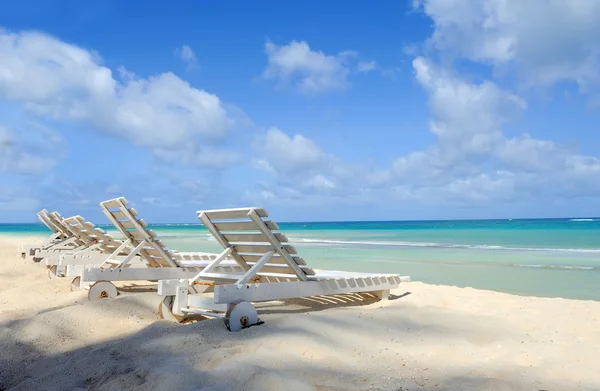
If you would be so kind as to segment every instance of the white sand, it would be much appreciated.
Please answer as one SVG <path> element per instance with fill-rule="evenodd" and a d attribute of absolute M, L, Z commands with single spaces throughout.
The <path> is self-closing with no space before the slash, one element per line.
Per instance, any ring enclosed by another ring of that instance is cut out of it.
<path fill-rule="evenodd" d="M 401 286 L 393 300 L 381 302 L 354 299 L 342 306 L 323 305 L 309 300 L 269 304 L 260 308 L 260 317 L 267 323 L 231 334 L 218 319 L 178 325 L 158 320 L 156 312 L 159 300 L 155 292 L 125 292 L 114 300 L 93 303 L 88 301 L 86 291 L 70 292 L 68 279 L 48 280 L 45 269 L 24 262 L 16 256 L 16 245 L 28 241 L 24 238 L 0 239 L 0 390 L 126 389 L 131 390 L 317 390 L 321 391 L 348 390 L 600 390 L 600 302 L 522 297 L 479 290 L 411 283 Z"/>

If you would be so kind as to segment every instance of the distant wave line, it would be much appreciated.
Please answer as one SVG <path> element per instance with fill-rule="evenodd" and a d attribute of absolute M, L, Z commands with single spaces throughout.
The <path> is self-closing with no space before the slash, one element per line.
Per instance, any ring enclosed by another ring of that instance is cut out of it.
<path fill-rule="evenodd" d="M 600 249 L 557 248 L 546 248 L 524 247 L 510 247 L 495 245 L 475 245 L 453 244 L 449 244 L 425 242 L 384 241 L 355 241 L 333 240 L 311 239 L 302 238 L 295 241 L 310 244 L 324 244 L 333 245 L 338 244 L 357 245 L 380 246 L 416 247 L 441 248 L 485 249 L 488 250 L 512 250 L 535 251 L 569 252 L 594 253 L 600 253 Z"/>
<path fill-rule="evenodd" d="M 585 266 L 563 265 L 549 265 L 529 264 L 518 264 L 513 266 L 532 268 L 556 269 L 560 269 L 581 270 L 593 270 L 598 269 L 595 267 L 589 266 Z"/>

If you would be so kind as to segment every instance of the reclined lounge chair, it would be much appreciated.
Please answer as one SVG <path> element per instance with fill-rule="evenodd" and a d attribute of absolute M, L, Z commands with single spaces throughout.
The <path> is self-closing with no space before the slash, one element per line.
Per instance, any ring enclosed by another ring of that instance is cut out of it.
<path fill-rule="evenodd" d="M 93 300 L 116 297 L 118 293 L 117 289 L 111 281 L 155 281 L 173 279 L 188 279 L 194 277 L 206 266 L 217 258 L 217 254 L 200 253 L 175 252 L 166 248 L 163 242 L 158 239 L 156 233 L 149 229 L 143 219 L 139 218 L 136 210 L 128 206 L 128 201 L 122 197 L 102 202 L 100 205 L 104 213 L 124 237 L 124 241 L 98 266 L 87 265 L 82 267 L 79 283 L 82 288 L 89 286 L 88 299 Z M 219 267 L 222 272 L 243 270 L 230 258 Z M 141 259 L 139 265 L 132 265 L 133 259 Z M 69 258 L 74 258 L 71 254 L 62 257 L 64 262 Z M 123 251 L 128 255 L 123 257 Z"/>
<path fill-rule="evenodd" d="M 69 238 L 65 233 L 55 225 L 51 219 L 47 210 L 44 209 L 37 213 L 38 219 L 51 231 L 51 235 L 45 239 L 41 245 L 37 244 L 23 245 L 18 248 L 18 252 L 22 258 L 33 257 L 33 261 L 39 261 L 41 258 L 35 258 L 36 249 L 37 250 L 45 249 Z M 53 213 L 59 216 L 58 212 Z"/>
<path fill-rule="evenodd" d="M 64 239 L 56 242 L 48 247 L 35 250 L 34 258 L 36 259 L 43 265 L 49 269 L 49 274 L 50 278 L 55 278 L 62 272 L 52 266 L 56 265 L 56 260 L 63 254 L 81 250 L 87 246 L 87 244 L 73 233 L 69 228 L 65 218 L 61 217 L 58 212 L 53 212 L 47 216 L 54 226 L 61 232 Z"/>
<path fill-rule="evenodd" d="M 224 251 L 198 274 L 189 280 L 159 280 L 159 295 L 163 296 L 159 316 L 179 321 L 188 314 L 199 314 L 207 316 L 224 316 L 228 329 L 234 331 L 260 322 L 255 307 L 249 303 L 283 299 L 348 293 L 373 292 L 380 299 L 387 298 L 390 290 L 398 287 L 401 282 L 411 281 L 409 277 L 391 274 L 356 273 L 336 271 L 316 272 L 308 267 L 304 259 L 297 255 L 297 250 L 288 243 L 288 238 L 282 233 L 272 232 L 279 229 L 275 222 L 263 220 L 269 214 L 262 208 L 243 208 L 199 211 L 198 215 L 203 224 L 223 247 Z M 226 257 L 234 258 L 243 270 L 224 272 L 217 270 Z M 212 298 L 204 294 L 213 291 Z"/>
<path fill-rule="evenodd" d="M 80 276 L 84 266 L 102 265 L 104 267 L 113 267 L 119 264 L 128 256 L 131 250 L 128 246 L 122 247 L 123 242 L 115 239 L 110 235 L 90 222 L 79 216 L 74 216 L 64 220 L 66 226 L 72 234 L 85 244 L 76 249 L 59 253 L 57 256 L 51 257 L 45 259 L 46 264 L 54 267 L 58 267 L 58 276 L 75 277 L 72 283 L 72 287 L 76 288 L 80 287 Z M 135 257 L 131 263 L 140 263 L 139 257 Z"/>

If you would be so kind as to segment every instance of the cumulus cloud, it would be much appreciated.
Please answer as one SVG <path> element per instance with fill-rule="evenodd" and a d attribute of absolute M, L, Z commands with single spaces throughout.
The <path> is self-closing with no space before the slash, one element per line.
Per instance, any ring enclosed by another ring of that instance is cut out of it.
<path fill-rule="evenodd" d="M 98 130 L 115 134 L 128 138 L 137 145 L 150 148 L 173 149 L 198 141 L 209 142 L 225 135 L 234 124 L 217 96 L 195 88 L 172 73 L 164 73 L 146 78 L 139 77 L 121 67 L 117 78 L 108 67 L 102 65 L 97 53 L 66 43 L 48 35 L 36 32 L 26 32 L 14 33 L 0 29 L 0 98 L 20 103 L 28 112 L 43 118 L 87 124 Z"/>
<path fill-rule="evenodd" d="M 187 45 L 183 45 L 183 46 L 175 49 L 175 55 L 180 59 L 187 64 L 188 70 L 195 70 L 199 68 L 198 62 L 195 54 L 191 47 Z"/>
<path fill-rule="evenodd" d="M 376 69 L 377 69 L 377 63 L 374 61 L 362 61 L 357 64 L 357 71 L 360 73 L 368 73 Z"/>
<path fill-rule="evenodd" d="M 311 171 L 320 168 L 325 162 L 327 156 L 314 141 L 301 135 L 290 136 L 277 128 L 273 127 L 268 129 L 265 133 L 258 136 L 253 144 L 258 156 L 256 163 L 258 167 L 270 172 L 275 172 L 288 175 L 294 173 Z"/>
<path fill-rule="evenodd" d="M 394 187 L 395 195 L 401 199 L 419 200 L 436 204 L 447 202 L 480 203 L 497 201 L 530 202 L 551 199 L 596 196 L 600 195 L 600 158 L 580 155 L 577 151 L 550 140 L 535 139 L 526 133 L 509 139 L 501 129 L 521 114 L 527 107 L 525 100 L 490 81 L 475 83 L 464 81 L 449 67 L 435 66 L 431 59 L 418 57 L 412 62 L 416 79 L 428 93 L 431 117 L 430 130 L 436 137 L 436 143 L 426 149 L 397 158 L 382 178 L 391 184 L 401 182 Z M 476 2 L 457 0 L 417 0 L 414 5 L 434 20 L 433 33 L 426 43 L 432 58 L 440 57 L 469 60 L 490 66 L 501 74 L 513 71 L 526 86 L 551 86 L 564 81 L 576 82 L 584 90 L 591 91 L 600 80 L 600 45 L 594 37 L 600 33 L 600 3 L 593 1 L 552 0 L 540 8 L 531 3 L 512 0 L 487 0 Z"/>
<path fill-rule="evenodd" d="M 382 181 L 377 182 L 373 168 L 358 164 L 351 164 L 343 161 L 333 154 L 326 152 L 313 140 L 301 134 L 290 135 L 274 127 L 256 137 L 254 144 L 255 161 L 253 166 L 269 174 L 269 180 L 260 182 L 258 191 L 246 194 L 253 202 L 286 205 L 319 205 L 372 203 L 376 201 L 371 192 L 372 188 L 382 185 Z"/>
<path fill-rule="evenodd" d="M 421 200 L 432 203 L 455 202 L 473 203 L 533 198 L 558 197 L 581 197 L 600 194 L 600 158 L 581 155 L 552 141 L 535 139 L 526 134 L 508 139 L 502 131 L 502 126 L 518 116 L 527 107 L 522 98 L 501 89 L 494 83 L 487 81 L 478 84 L 466 82 L 445 69 L 434 66 L 424 58 L 418 58 L 413 61 L 416 78 L 429 94 L 429 104 L 431 115 L 430 130 L 436 137 L 436 143 L 425 150 L 415 152 L 398 158 L 393 162 L 388 180 L 390 184 L 401 182 L 393 188 L 397 196 L 402 199 Z"/>
<path fill-rule="evenodd" d="M 320 93 L 344 90 L 350 85 L 347 79 L 349 71 L 348 61 L 357 55 L 355 51 L 344 51 L 334 55 L 328 55 L 320 51 L 312 50 L 306 41 L 293 41 L 287 45 L 279 46 L 268 40 L 265 44 L 265 50 L 268 57 L 268 65 L 263 74 L 264 78 L 276 79 L 284 83 L 292 83 L 301 93 Z"/>
<path fill-rule="evenodd" d="M 275 182 L 263 182 L 255 193 L 246 195 L 256 202 L 285 205 L 361 205 L 391 202 L 395 204 L 465 207 L 471 207 L 501 203 L 522 204 L 596 196 L 600 195 L 600 158 L 580 154 L 575 150 L 550 140 L 537 139 L 526 133 L 508 138 L 502 129 L 517 121 L 528 106 L 523 98 L 502 88 L 492 81 L 469 82 L 448 69 L 436 65 L 426 58 L 418 57 L 413 61 L 414 77 L 427 92 L 430 112 L 429 130 L 435 137 L 435 142 L 428 147 L 394 159 L 388 167 L 378 168 L 341 162 L 337 157 L 322 150 L 316 142 L 302 135 L 289 135 L 276 128 L 271 128 L 257 140 L 255 148 L 258 157 L 255 165 L 275 176 Z"/>
<path fill-rule="evenodd" d="M 311 139 L 299 134 L 291 136 L 277 128 L 273 127 L 257 137 L 254 143 L 254 150 L 256 157 L 253 166 L 270 174 L 275 181 L 264 184 L 262 190 L 258 193 L 263 195 L 266 201 L 278 198 L 300 200 L 303 196 L 312 193 L 326 194 L 330 195 L 344 188 L 347 179 L 346 170 L 336 157 L 331 154 L 326 153 Z"/>
<path fill-rule="evenodd" d="M 514 0 L 485 0 L 479 1 L 457 0 L 416 0 L 414 4 L 434 21 L 434 31 L 428 42 L 435 50 L 490 65 L 502 70 L 516 70 L 524 83 L 531 85 L 551 85 L 560 81 L 573 81 L 583 87 L 600 82 L 600 42 L 597 38 L 600 34 L 600 2 L 593 0 L 553 0 L 545 2 L 542 7 L 537 2 Z"/>

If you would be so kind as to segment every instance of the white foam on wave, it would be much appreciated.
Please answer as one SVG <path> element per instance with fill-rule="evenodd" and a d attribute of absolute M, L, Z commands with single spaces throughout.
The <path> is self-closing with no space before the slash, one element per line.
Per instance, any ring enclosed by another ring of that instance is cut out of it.
<path fill-rule="evenodd" d="M 549 265 L 529 264 L 519 264 L 518 267 L 538 268 L 559 269 L 581 270 L 594 270 L 595 268 L 596 267 L 587 266 L 583 266 L 561 265 Z"/>
<path fill-rule="evenodd" d="M 199 223 L 169 223 L 165 224 L 158 224 L 156 225 L 157 227 L 164 226 L 176 227 L 181 226 L 200 226 L 203 224 Z"/>
<path fill-rule="evenodd" d="M 338 240 L 312 239 L 302 238 L 294 241 L 310 244 L 320 244 L 327 245 L 336 244 L 378 246 L 418 247 L 443 248 L 472 249 L 498 250 L 515 251 L 534 251 L 557 252 L 592 253 L 600 253 L 600 249 L 592 248 L 593 249 L 575 248 L 547 248 L 525 247 L 509 247 L 497 245 L 476 245 L 454 244 L 449 244 L 425 242 L 386 241 L 360 241 Z"/>
<path fill-rule="evenodd" d="M 578 218 L 574 219 L 570 219 L 569 221 L 576 222 L 592 222 L 599 221 L 598 219 L 586 218 Z"/>

